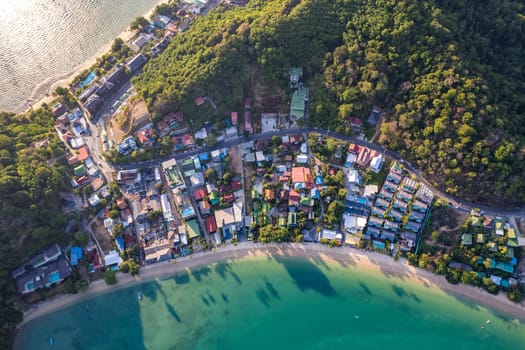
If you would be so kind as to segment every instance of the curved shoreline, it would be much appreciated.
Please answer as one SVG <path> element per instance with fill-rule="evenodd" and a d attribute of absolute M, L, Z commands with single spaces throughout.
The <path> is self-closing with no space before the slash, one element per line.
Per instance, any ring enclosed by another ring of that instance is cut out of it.
<path fill-rule="evenodd" d="M 129 26 L 134 19 L 132 19 L 120 33 L 109 41 L 100 47 L 98 51 L 93 56 L 89 57 L 68 72 L 60 74 L 54 77 L 49 77 L 40 82 L 38 82 L 30 92 L 26 101 L 31 101 L 31 105 L 26 108 L 27 102 L 21 101 L 19 105 L 22 109 L 11 111 L 18 114 L 30 111 L 32 109 L 40 108 L 44 103 L 49 104 L 55 99 L 52 94 L 56 89 L 58 87 L 67 87 L 74 79 L 78 75 L 83 71 L 88 69 L 95 64 L 98 58 L 109 51 L 114 40 L 119 38 L 126 42 L 135 35 L 135 31 L 130 31 Z M 151 9 L 142 15 L 143 17 L 148 18 L 157 6 L 163 3 L 167 3 L 169 0 L 158 0 Z"/>
<path fill-rule="evenodd" d="M 410 282 L 414 282 L 429 288 L 437 288 L 451 295 L 470 300 L 493 310 L 525 321 L 525 307 L 521 304 L 516 304 L 507 299 L 503 293 L 492 295 L 479 288 L 463 284 L 453 285 L 448 283 L 443 276 L 436 275 L 428 271 L 408 265 L 406 260 L 395 261 L 390 257 L 376 252 L 366 252 L 349 247 L 333 248 L 319 244 L 255 244 L 248 241 L 237 245 L 230 245 L 218 248 L 214 251 L 207 251 L 187 257 L 177 259 L 175 263 L 165 262 L 150 265 L 141 269 L 139 275 L 134 277 L 128 274 L 118 273 L 118 285 L 112 286 L 106 285 L 102 279 L 91 284 L 86 292 L 72 295 L 65 295 L 41 304 L 35 308 L 25 313 L 22 323 L 18 326 L 18 330 L 22 329 L 24 325 L 33 320 L 100 294 L 121 289 L 131 285 L 148 281 L 157 278 L 172 276 L 180 272 L 198 268 L 219 262 L 240 259 L 248 257 L 273 257 L 277 256 L 319 259 L 323 262 L 338 263 L 364 270 L 382 273 L 386 277 L 393 276 Z"/>

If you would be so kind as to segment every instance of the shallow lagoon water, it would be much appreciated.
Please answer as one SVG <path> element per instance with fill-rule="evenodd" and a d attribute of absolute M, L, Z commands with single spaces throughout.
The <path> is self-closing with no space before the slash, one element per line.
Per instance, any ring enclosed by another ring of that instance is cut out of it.
<path fill-rule="evenodd" d="M 54 349 L 319 349 L 443 349 L 448 347 L 456 349 L 516 349 L 525 343 L 525 325 L 521 322 L 447 294 L 440 290 L 376 272 L 361 270 L 342 264 L 302 258 L 267 257 L 250 257 L 209 266 L 106 293 L 33 321 L 26 325 L 18 338 L 17 349 L 49 349 L 49 336 L 54 338 Z M 142 292 L 142 301 L 137 297 Z"/>

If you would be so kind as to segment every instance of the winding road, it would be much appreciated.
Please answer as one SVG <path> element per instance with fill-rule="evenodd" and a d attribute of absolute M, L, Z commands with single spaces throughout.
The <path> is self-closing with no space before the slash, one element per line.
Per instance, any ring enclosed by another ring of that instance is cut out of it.
<path fill-rule="evenodd" d="M 280 130 L 250 135 L 246 137 L 240 137 L 219 142 L 213 146 L 201 147 L 192 151 L 186 151 L 182 153 L 173 153 L 172 155 L 151 160 L 122 164 L 112 164 L 106 161 L 101 153 L 100 141 L 96 136 L 96 127 L 90 123 L 91 132 L 86 142 L 99 165 L 105 175 L 112 171 L 126 169 L 159 166 L 161 162 L 174 158 L 179 161 L 203 152 L 209 152 L 217 148 L 230 147 L 241 144 L 245 142 L 254 141 L 269 138 L 273 136 L 282 136 L 287 134 L 316 132 L 322 135 L 357 144 L 377 151 L 403 164 L 405 169 L 411 174 L 414 174 L 420 182 L 424 184 L 434 192 L 434 195 L 448 202 L 451 206 L 464 211 L 469 211 L 477 207 L 486 214 L 494 216 L 500 215 L 505 216 L 525 216 L 525 208 L 508 209 L 500 208 L 494 208 L 467 201 L 447 193 L 436 187 L 427 180 L 422 172 L 400 156 L 397 152 L 386 149 L 380 145 L 351 136 L 341 134 L 319 128 L 307 127 Z"/>

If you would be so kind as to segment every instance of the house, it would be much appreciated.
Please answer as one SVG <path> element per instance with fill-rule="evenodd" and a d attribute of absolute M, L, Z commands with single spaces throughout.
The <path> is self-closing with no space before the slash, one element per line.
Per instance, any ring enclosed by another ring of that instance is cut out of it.
<path fill-rule="evenodd" d="M 80 161 L 84 161 L 89 158 L 89 152 L 87 148 L 88 147 L 83 146 L 78 150 L 79 152 L 78 156 L 77 156 Z"/>
<path fill-rule="evenodd" d="M 389 207 L 390 206 L 390 202 L 382 198 L 377 198 L 375 202 L 375 206 L 385 209 Z"/>
<path fill-rule="evenodd" d="M 357 157 L 356 163 L 361 166 L 364 167 L 368 166 L 368 165 L 371 161 L 371 159 L 378 155 L 378 152 L 374 150 L 370 150 L 369 148 L 365 147 L 359 146 L 359 153 Z"/>
<path fill-rule="evenodd" d="M 102 98 L 98 95 L 94 94 L 90 96 L 84 104 L 84 107 L 87 111 L 93 115 L 94 114 L 102 107 L 103 102 Z M 92 85 L 95 86 L 97 85 Z"/>
<path fill-rule="evenodd" d="M 195 106 L 199 107 L 205 103 L 205 99 L 201 96 L 200 96 L 194 99 Z"/>
<path fill-rule="evenodd" d="M 211 234 L 217 232 L 217 224 L 216 220 L 214 216 L 208 216 L 207 218 L 206 216 L 205 222 L 206 228 L 208 233 Z"/>
<path fill-rule="evenodd" d="M 294 185 L 297 184 L 304 184 L 303 188 L 309 189 L 313 188 L 314 184 L 310 169 L 305 167 L 293 167 L 291 172 L 292 182 Z"/>
<path fill-rule="evenodd" d="M 205 200 L 199 202 L 199 210 L 202 216 L 211 214 L 210 213 L 211 206 L 210 202 L 209 202 Z"/>
<path fill-rule="evenodd" d="M 358 171 L 354 169 L 350 169 L 347 173 L 347 183 L 353 185 L 361 185 L 362 181 L 361 177 Z"/>
<path fill-rule="evenodd" d="M 389 212 L 389 216 L 395 220 L 396 221 L 402 221 L 404 214 L 403 212 L 397 209 L 393 209 Z"/>
<path fill-rule="evenodd" d="M 150 40 L 150 37 L 147 35 L 143 33 L 141 33 L 137 38 L 131 41 L 129 45 L 132 50 L 137 53 L 141 50 L 144 45 Z"/>
<path fill-rule="evenodd" d="M 154 138 L 154 133 L 152 129 L 150 128 L 146 128 L 138 131 L 135 134 L 140 144 L 145 147 L 152 147 L 155 141 Z"/>
<path fill-rule="evenodd" d="M 84 139 L 82 137 L 78 137 L 76 138 L 72 138 L 69 143 L 73 149 L 77 149 L 85 145 Z"/>
<path fill-rule="evenodd" d="M 425 218 L 425 214 L 422 213 L 417 211 L 412 211 L 410 214 L 410 219 L 418 223 L 422 223 L 423 222 Z"/>
<path fill-rule="evenodd" d="M 419 200 L 414 200 L 413 204 L 412 205 L 413 210 L 415 210 L 419 211 L 423 213 L 427 211 L 428 207 L 429 206 L 425 203 Z"/>
<path fill-rule="evenodd" d="M 503 236 L 504 234 L 504 226 L 505 222 L 503 218 L 498 216 L 496 217 L 495 218 L 495 234 L 499 236 Z"/>
<path fill-rule="evenodd" d="M 295 88 L 299 87 L 300 83 L 300 79 L 302 78 L 303 74 L 303 68 L 301 67 L 291 67 L 289 71 L 289 85 L 291 88 Z"/>
<path fill-rule="evenodd" d="M 117 150 L 119 154 L 123 155 L 127 155 L 134 151 L 138 149 L 135 139 L 131 136 L 129 136 L 120 142 L 117 146 Z"/>
<path fill-rule="evenodd" d="M 57 104 L 53 105 L 53 113 L 55 117 L 58 117 L 67 112 L 68 109 L 67 106 L 61 103 L 55 103 Z"/>
<path fill-rule="evenodd" d="M 412 197 L 411 194 L 404 191 L 398 191 L 396 196 L 397 198 L 402 200 L 406 202 L 409 202 Z"/>
<path fill-rule="evenodd" d="M 403 181 L 402 187 L 404 191 L 409 192 L 407 193 L 413 194 L 415 191 L 417 186 L 417 182 L 411 178 L 405 177 Z"/>
<path fill-rule="evenodd" d="M 232 207 L 215 211 L 214 215 L 216 220 L 217 226 L 220 229 L 222 229 L 224 237 L 230 237 L 235 234 L 238 229 L 242 228 L 242 208 L 243 204 L 240 202 L 235 202 Z"/>
<path fill-rule="evenodd" d="M 337 244 L 342 244 L 343 240 L 343 238 L 342 233 L 337 232 L 333 230 L 331 230 L 324 228 L 320 233 L 320 239 L 326 239 L 331 241 L 335 240 L 339 243 Z"/>
<path fill-rule="evenodd" d="M 418 199 L 428 204 L 429 206 L 432 202 L 433 200 L 433 192 L 427 187 L 423 184 L 421 184 L 418 191 L 417 190 L 416 196 Z"/>
<path fill-rule="evenodd" d="M 368 225 L 374 227 L 381 228 L 383 225 L 384 220 L 383 219 L 372 216 L 369 218 Z"/>
<path fill-rule="evenodd" d="M 381 111 L 377 108 L 373 108 L 370 114 L 369 113 L 368 122 L 369 124 L 376 125 L 381 113 Z"/>
<path fill-rule="evenodd" d="M 378 186 L 376 185 L 366 185 L 364 189 L 363 196 L 366 197 L 374 198 L 378 191 Z"/>
<path fill-rule="evenodd" d="M 378 207 L 373 206 L 375 207 L 372 207 L 371 214 L 380 218 L 384 218 L 385 216 L 386 210 Z"/>
<path fill-rule="evenodd" d="M 382 189 L 378 195 L 380 199 L 381 198 L 384 199 L 390 202 L 391 201 L 393 197 L 393 193 L 384 188 L 382 188 Z"/>
<path fill-rule="evenodd" d="M 383 226 L 384 230 L 396 231 L 400 228 L 400 224 L 393 221 L 387 220 L 385 220 Z"/>
<path fill-rule="evenodd" d="M 381 192 L 385 191 L 385 190 L 390 192 L 393 193 L 397 191 L 398 185 L 392 182 L 391 183 L 388 179 L 384 182 L 383 186 L 383 190 Z"/>
<path fill-rule="evenodd" d="M 273 201 L 275 198 L 275 191 L 273 189 L 269 188 L 265 188 L 264 191 L 263 195 L 266 201 Z"/>
<path fill-rule="evenodd" d="M 293 92 L 290 108 L 290 118 L 295 119 L 303 119 L 306 114 L 308 103 L 309 93 L 309 89 L 306 87 L 300 87 Z"/>
<path fill-rule="evenodd" d="M 126 69 L 127 67 L 128 72 L 133 73 L 139 69 L 147 62 L 148 58 L 142 54 L 140 53 L 130 59 L 125 63 Z"/>
<path fill-rule="evenodd" d="M 39 265 L 28 271 L 24 269 L 23 273 L 17 275 L 15 279 L 16 281 L 17 292 L 20 294 L 28 294 L 38 289 L 52 286 L 61 282 L 65 279 L 71 276 L 71 272 L 72 270 L 68 262 L 64 256 L 61 253 L 57 260 L 49 262 L 45 264 Z"/>
<path fill-rule="evenodd" d="M 347 214 L 343 214 L 343 220 L 344 224 L 343 224 L 345 231 L 354 234 L 362 232 L 362 231 L 366 225 L 367 219 L 366 217 Z"/>
<path fill-rule="evenodd" d="M 418 233 L 421 228 L 422 224 L 414 222 L 415 221 L 409 221 L 405 227 L 406 230 L 409 230 Z"/>
<path fill-rule="evenodd" d="M 207 194 L 204 188 L 201 188 L 193 192 L 193 196 L 196 201 L 199 201 L 205 198 Z"/>
<path fill-rule="evenodd" d="M 308 156 L 305 154 L 299 154 L 296 158 L 296 163 L 300 164 L 304 164 L 308 163 Z"/>
<path fill-rule="evenodd" d="M 357 159 L 357 154 L 348 152 L 350 153 L 347 153 L 347 157 L 345 163 L 345 167 L 353 167 Z"/>
<path fill-rule="evenodd" d="M 232 125 L 236 126 L 238 122 L 238 113 L 236 112 L 231 112 L 231 121 Z"/>
<path fill-rule="evenodd" d="M 398 199 L 395 199 L 393 203 L 393 207 L 400 210 L 400 211 L 404 213 L 406 212 L 408 208 L 408 204 L 405 202 Z"/>
<path fill-rule="evenodd" d="M 374 157 L 373 157 L 370 163 L 370 168 L 373 172 L 378 173 L 380 172 L 384 162 L 384 159 L 382 155 L 380 154 Z"/>
<path fill-rule="evenodd" d="M 391 170 L 387 176 L 387 180 L 396 184 L 400 184 L 401 180 L 402 180 L 402 176 L 401 175 L 396 173 L 392 171 Z"/>
<path fill-rule="evenodd" d="M 166 16 L 160 15 L 158 15 L 152 18 L 152 24 L 156 27 L 160 29 L 164 29 L 168 24 L 170 22 L 171 18 Z"/>
<path fill-rule="evenodd" d="M 345 213 L 359 215 L 364 216 L 368 216 L 371 210 L 371 205 L 367 198 L 360 197 L 353 195 L 347 195 L 345 209 Z"/>
<path fill-rule="evenodd" d="M 357 117 L 353 116 L 349 116 L 346 121 L 349 126 L 354 130 L 356 131 L 360 131 L 363 125 L 363 123 L 361 119 Z"/>
<path fill-rule="evenodd" d="M 204 186 L 205 183 L 204 176 L 201 172 L 195 172 L 194 174 L 189 177 L 189 181 L 192 187 L 195 187 Z"/>
<path fill-rule="evenodd" d="M 132 185 L 141 181 L 141 177 L 140 172 L 136 169 L 128 169 L 124 170 L 118 170 L 117 175 L 116 182 L 121 185 L 125 184 L 128 185 Z"/>
<path fill-rule="evenodd" d="M 116 250 L 111 250 L 108 254 L 104 256 L 104 265 L 105 265 L 107 269 L 116 270 L 117 270 L 123 261 L 119 254 Z"/>

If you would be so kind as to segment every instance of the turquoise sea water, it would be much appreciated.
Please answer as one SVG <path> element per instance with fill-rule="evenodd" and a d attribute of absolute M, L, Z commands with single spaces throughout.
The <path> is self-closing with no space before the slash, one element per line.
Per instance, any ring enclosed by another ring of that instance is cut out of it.
<path fill-rule="evenodd" d="M 437 289 L 406 282 L 396 277 L 358 270 L 353 267 L 298 258 L 247 258 L 226 263 L 221 263 L 107 293 L 29 323 L 18 337 L 17 349 L 49 349 L 49 336 L 54 338 L 54 349 L 293 349 L 404 349 L 477 349 L 521 349 L 525 343 L 525 325 L 468 302 L 460 300 Z M 137 296 L 139 291 L 143 296 L 141 301 Z"/>

